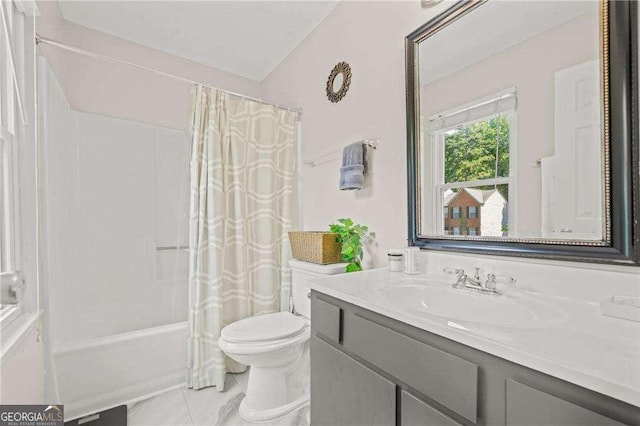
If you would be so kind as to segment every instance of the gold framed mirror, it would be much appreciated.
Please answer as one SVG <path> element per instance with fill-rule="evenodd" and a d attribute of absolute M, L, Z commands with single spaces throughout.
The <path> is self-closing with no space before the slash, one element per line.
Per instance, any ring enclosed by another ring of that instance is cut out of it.
<path fill-rule="evenodd" d="M 327 97 L 332 103 L 336 103 L 343 99 L 350 87 L 352 74 L 350 65 L 346 62 L 340 62 L 335 65 L 330 74 L 327 81 L 326 88 Z"/>

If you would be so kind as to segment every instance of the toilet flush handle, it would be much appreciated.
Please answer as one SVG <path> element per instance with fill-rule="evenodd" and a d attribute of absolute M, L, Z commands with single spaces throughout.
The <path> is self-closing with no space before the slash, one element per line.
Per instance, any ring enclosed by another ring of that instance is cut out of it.
<path fill-rule="evenodd" d="M 310 291 L 307 295 L 307 299 L 308 297 L 310 300 L 311 296 L 311 292 Z"/>

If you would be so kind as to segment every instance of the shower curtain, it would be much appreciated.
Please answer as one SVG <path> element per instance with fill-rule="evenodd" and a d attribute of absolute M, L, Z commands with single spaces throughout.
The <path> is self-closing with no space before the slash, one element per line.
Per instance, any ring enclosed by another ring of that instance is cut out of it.
<path fill-rule="evenodd" d="M 246 317 L 288 309 L 290 282 L 288 231 L 292 229 L 297 217 L 296 152 L 296 127 L 297 113 L 233 96 L 221 91 L 197 85 L 193 89 L 192 131 L 190 220 L 189 231 L 189 325 L 187 386 L 196 389 L 212 385 L 223 391 L 226 372 L 240 372 L 247 368 L 225 356 L 217 344 L 221 329 L 228 324 Z"/>

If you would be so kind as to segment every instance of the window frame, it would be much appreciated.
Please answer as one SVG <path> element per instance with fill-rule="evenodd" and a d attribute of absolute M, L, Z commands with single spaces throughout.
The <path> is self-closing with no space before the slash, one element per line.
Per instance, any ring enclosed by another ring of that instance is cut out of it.
<path fill-rule="evenodd" d="M 451 219 L 461 219 L 462 217 L 462 211 L 460 207 L 459 206 L 455 206 L 451 208 L 452 211 L 452 215 Z"/>
<path fill-rule="evenodd" d="M 467 218 L 470 219 L 478 219 L 478 207 L 476 206 L 467 206 Z M 471 208 L 475 209 L 472 211 L 474 211 L 473 216 L 471 213 Z"/>
<path fill-rule="evenodd" d="M 2 165 L 2 176 L 0 176 L 0 225 L 2 232 L 0 239 L 0 273 L 14 272 L 21 269 L 21 228 L 18 144 L 22 143 L 20 136 L 24 135 L 24 126 L 26 122 L 22 97 L 25 81 L 24 62 L 20 70 L 20 63 L 25 61 L 17 60 L 15 52 L 24 44 L 24 15 L 16 3 L 9 1 L 0 3 L 0 66 L 3 70 L 4 78 L 0 83 L 0 161 Z"/>
<path fill-rule="evenodd" d="M 17 302 L 0 305 L 0 328 L 4 328 L 22 313 L 24 282 L 22 272 L 25 266 L 23 262 L 23 231 L 22 192 L 20 187 L 22 163 L 22 152 L 30 140 L 30 129 L 34 129 L 34 124 L 28 122 L 35 117 L 27 116 L 25 101 L 32 102 L 26 93 L 33 89 L 27 86 L 27 76 L 31 71 L 31 63 L 36 57 L 31 58 L 29 53 L 35 44 L 33 37 L 33 20 L 36 14 L 35 3 L 15 1 L 0 2 L 0 68 L 3 72 L 0 81 L 0 163 L 2 167 L 0 174 L 0 273 L 4 285 L 16 278 L 20 282 L 16 289 L 18 293 Z"/>
<path fill-rule="evenodd" d="M 429 137 L 433 151 L 432 158 L 436 159 L 435 163 L 432 168 L 433 172 L 432 178 L 435 183 L 434 200 L 436 210 L 443 208 L 445 191 L 449 190 L 506 184 L 508 185 L 508 204 L 507 202 L 509 237 L 517 237 L 517 217 L 516 213 L 517 199 L 516 187 L 517 183 L 517 102 L 518 96 L 516 88 L 509 88 L 495 94 L 481 98 L 444 112 L 433 115 L 431 119 L 451 115 L 451 111 L 459 111 L 468 110 L 493 103 L 499 103 L 504 96 L 511 96 L 515 98 L 514 104 L 507 109 L 500 109 L 496 112 L 486 115 L 481 115 L 455 125 L 440 128 L 429 132 Z M 445 183 L 445 133 L 459 126 L 469 125 L 501 116 L 506 116 L 509 121 L 509 175 L 505 177 L 500 177 L 470 181 Z M 444 236 L 444 218 L 436 217 L 436 230 Z"/>

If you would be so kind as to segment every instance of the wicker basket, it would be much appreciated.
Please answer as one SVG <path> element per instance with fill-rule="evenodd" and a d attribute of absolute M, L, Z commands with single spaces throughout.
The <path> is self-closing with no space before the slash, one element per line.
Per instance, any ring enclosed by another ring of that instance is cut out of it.
<path fill-rule="evenodd" d="M 319 264 L 326 264 L 339 263 L 343 262 L 341 251 L 342 244 L 336 240 L 339 234 L 327 232 L 309 232 L 293 231 L 288 233 L 293 257 L 299 260 Z"/>

